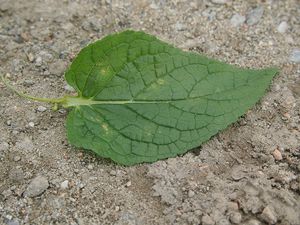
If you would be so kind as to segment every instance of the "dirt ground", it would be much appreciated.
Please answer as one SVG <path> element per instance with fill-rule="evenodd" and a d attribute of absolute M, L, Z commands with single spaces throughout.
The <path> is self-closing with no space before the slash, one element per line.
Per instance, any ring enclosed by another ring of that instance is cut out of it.
<path fill-rule="evenodd" d="M 122 0 L 0 0 L 0 73 L 6 76 L 18 88 L 36 96 L 59 97 L 74 91 L 65 83 L 63 73 L 82 47 L 110 33 L 127 29 L 143 30 L 183 49 L 198 52 L 223 61 L 245 67 L 257 68 L 276 66 L 280 68 L 280 74 L 275 78 L 269 91 L 259 103 L 237 122 L 200 147 L 184 155 L 150 164 L 145 164 L 129 167 L 119 166 L 108 160 L 102 159 L 89 152 L 69 146 L 64 128 L 67 110 L 52 111 L 50 105 L 22 99 L 12 93 L 0 82 L 0 224 L 14 225 L 27 224 L 115 224 L 119 225 L 188 224 L 216 225 L 239 224 L 253 225 L 266 224 L 300 225 L 300 40 L 300 2 L 296 0 L 254 0 L 244 1 L 222 0 Z"/>

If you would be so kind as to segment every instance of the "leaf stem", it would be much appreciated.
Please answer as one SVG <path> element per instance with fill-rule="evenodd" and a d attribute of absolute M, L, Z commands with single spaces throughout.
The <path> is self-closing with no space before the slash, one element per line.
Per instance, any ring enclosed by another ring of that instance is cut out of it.
<path fill-rule="evenodd" d="M 5 85 L 7 87 L 12 91 L 18 95 L 22 97 L 36 101 L 49 103 L 58 104 L 64 104 L 66 100 L 66 97 L 60 98 L 42 98 L 36 97 L 29 95 L 26 94 L 22 92 L 17 90 L 9 83 L 7 79 L 4 78 L 4 76 L 0 75 L 0 77 L 2 81 Z"/>

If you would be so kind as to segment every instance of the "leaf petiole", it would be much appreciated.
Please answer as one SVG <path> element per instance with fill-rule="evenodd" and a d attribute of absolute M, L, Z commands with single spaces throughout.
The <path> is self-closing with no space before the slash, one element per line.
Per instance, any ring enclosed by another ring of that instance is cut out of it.
<path fill-rule="evenodd" d="M 5 85 L 7 87 L 11 90 L 18 95 L 22 97 L 36 101 L 50 103 L 57 104 L 55 105 L 60 104 L 64 105 L 64 104 L 66 101 L 66 97 L 60 98 L 42 98 L 36 97 L 29 95 L 26 94 L 22 92 L 17 90 L 9 83 L 7 79 L 3 78 L 5 77 L 1 75 L 0 77 L 2 81 Z"/>

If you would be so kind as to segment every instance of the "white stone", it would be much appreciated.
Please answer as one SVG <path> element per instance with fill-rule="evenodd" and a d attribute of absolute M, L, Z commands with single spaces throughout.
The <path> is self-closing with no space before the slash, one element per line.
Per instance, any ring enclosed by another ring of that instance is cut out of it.
<path fill-rule="evenodd" d="M 42 106 L 38 106 L 37 111 L 42 112 L 46 111 L 48 109 L 46 107 Z"/>
<path fill-rule="evenodd" d="M 288 25 L 286 21 L 283 21 L 278 25 L 277 30 L 279 33 L 285 33 L 287 31 L 288 27 Z"/>
<path fill-rule="evenodd" d="M 217 4 L 225 4 L 229 2 L 231 0 L 211 0 L 212 3 Z"/>
<path fill-rule="evenodd" d="M 246 21 L 246 17 L 242 15 L 238 14 L 235 14 L 235 16 L 234 14 L 230 20 L 230 22 L 233 27 L 237 27 L 241 25 Z"/>
<path fill-rule="evenodd" d="M 62 190 L 63 189 L 67 189 L 69 186 L 69 182 L 70 181 L 66 180 L 62 182 L 60 186 Z"/>
<path fill-rule="evenodd" d="M 289 58 L 291 62 L 298 63 L 300 63 L 300 49 L 293 49 L 291 53 Z"/>

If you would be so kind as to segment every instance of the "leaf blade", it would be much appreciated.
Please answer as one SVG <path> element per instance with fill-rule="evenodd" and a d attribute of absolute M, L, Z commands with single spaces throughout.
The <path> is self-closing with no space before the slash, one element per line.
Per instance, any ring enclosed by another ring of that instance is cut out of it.
<path fill-rule="evenodd" d="M 99 101 L 99 104 L 77 106 L 69 115 L 67 120 L 68 140 L 76 146 L 92 150 L 101 156 L 125 165 L 130 165 L 142 162 L 150 162 L 180 154 L 200 145 L 221 130 L 235 121 L 260 99 L 277 71 L 276 69 L 254 70 L 245 70 L 192 53 L 184 52 L 142 32 L 127 31 L 109 36 L 89 46 L 82 50 L 66 75 L 67 82 L 76 89 L 81 97 Z M 88 58 L 92 58 L 92 68 L 82 67 L 78 64 L 87 62 Z M 102 57 L 94 58 L 90 55 L 93 51 Z M 115 103 L 117 104 L 105 104 L 105 101 Z M 77 77 L 73 74 L 82 74 Z M 124 100 L 124 104 L 119 103 Z"/>

